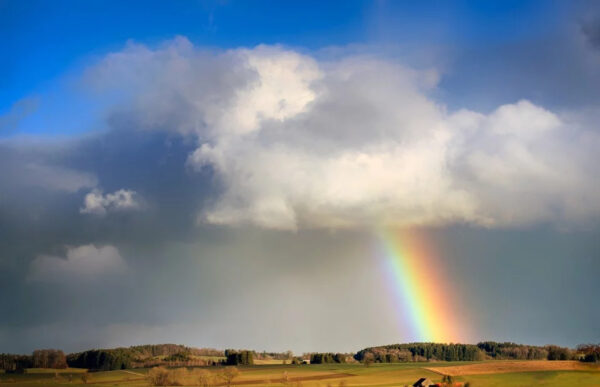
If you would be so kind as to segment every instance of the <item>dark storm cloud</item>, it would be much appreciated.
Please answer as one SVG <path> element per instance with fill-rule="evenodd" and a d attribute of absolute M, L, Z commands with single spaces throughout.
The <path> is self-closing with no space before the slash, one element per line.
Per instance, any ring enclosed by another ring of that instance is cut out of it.
<path fill-rule="evenodd" d="M 67 280 L 50 284 L 25 282 L 33 270 L 32 263 L 42 255 L 64 257 L 67 246 L 114 245 L 125 260 L 144 265 L 151 265 L 152 260 L 165 258 L 150 253 L 170 241 L 185 241 L 197 235 L 193 210 L 200 205 L 208 189 L 200 172 L 191 173 L 184 167 L 189 148 L 183 139 L 170 137 L 158 132 L 141 132 L 123 129 L 114 129 L 109 132 L 87 136 L 76 140 L 43 142 L 19 140 L 6 140 L 1 145 L 2 170 L 0 208 L 0 244 L 2 251 L 0 258 L 0 290 L 3 310 L 13 311 L 2 315 L 0 325 L 23 326 L 42 321 L 50 323 L 65 318 L 105 321 L 121 307 L 112 301 L 129 294 L 130 285 L 121 278 L 104 278 L 102 284 L 92 283 L 82 289 L 76 280 L 72 286 Z M 101 218 L 80 214 L 84 197 L 93 187 L 100 187 L 108 191 L 129 188 L 143 195 L 146 205 L 143 211 L 110 213 Z M 26 167 L 33 163 L 44 167 L 44 174 Z M 49 185 L 40 183 L 41 177 L 51 179 Z M 89 300 L 93 300 L 94 308 L 89 308 Z M 38 270 L 34 274 L 39 277 L 44 274 Z"/>
<path fill-rule="evenodd" d="M 525 41 L 507 42 L 469 47 L 462 47 L 450 52 L 446 60 L 448 64 L 440 85 L 440 97 L 452 108 L 468 107 L 485 111 L 492 109 L 497 105 L 524 98 L 551 109 L 575 109 L 600 103 L 600 57 L 597 51 L 581 39 L 580 31 L 569 28 L 566 32 Z"/>
<path fill-rule="evenodd" d="M 595 15 L 587 20 L 581 23 L 581 30 L 586 39 L 590 46 L 596 49 L 600 49 L 600 12 L 598 12 L 598 15 Z"/>
<path fill-rule="evenodd" d="M 188 171 L 184 165 L 190 148 L 184 139 L 170 137 L 162 133 L 115 129 L 106 133 L 87 136 L 76 140 L 69 140 L 65 143 L 57 142 L 5 141 L 1 144 L 3 165 L 8 167 L 3 169 L 1 184 L 3 195 L 1 204 L 2 218 L 12 231 L 21 229 L 18 225 L 40 227 L 37 231 L 41 236 L 52 235 L 63 243 L 80 243 L 92 237 L 99 241 L 111 239 L 160 241 L 159 235 L 166 234 L 167 238 L 177 235 L 184 239 L 194 222 L 194 217 L 189 214 L 190 209 L 197 208 L 208 189 L 200 173 Z M 84 198 L 93 188 L 100 188 L 107 192 L 128 189 L 138 192 L 148 203 L 148 209 L 135 213 L 111 214 L 102 220 L 80 214 Z"/>

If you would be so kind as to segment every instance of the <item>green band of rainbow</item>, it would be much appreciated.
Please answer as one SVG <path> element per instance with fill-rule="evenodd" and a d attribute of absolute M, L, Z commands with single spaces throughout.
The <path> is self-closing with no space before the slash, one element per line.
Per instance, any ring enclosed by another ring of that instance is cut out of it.
<path fill-rule="evenodd" d="M 409 233 L 385 231 L 380 233 L 386 265 L 393 280 L 393 287 L 398 304 L 403 310 L 397 310 L 399 318 L 409 322 L 413 330 L 410 336 L 414 341 L 429 342 L 451 342 L 459 339 L 458 333 L 461 329 L 456 322 L 456 318 L 451 307 L 450 294 L 444 288 L 449 280 L 438 275 L 441 266 L 416 238 Z"/>

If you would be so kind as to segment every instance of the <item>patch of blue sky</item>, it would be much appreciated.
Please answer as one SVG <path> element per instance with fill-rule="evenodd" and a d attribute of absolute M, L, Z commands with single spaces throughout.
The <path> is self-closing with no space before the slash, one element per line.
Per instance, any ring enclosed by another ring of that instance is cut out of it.
<path fill-rule="evenodd" d="M 0 1 L 0 39 L 5 60 L 0 61 L 0 73 L 4 74 L 0 90 L 0 114 L 7 114 L 16 102 L 25 98 L 37 97 L 40 101 L 37 109 L 21 120 L 15 132 L 23 134 L 68 134 L 97 129 L 95 118 L 102 113 L 102 104 L 92 103 L 73 87 L 71 77 L 76 77 L 87 64 L 109 52 L 121 49 L 128 40 L 153 45 L 178 35 L 185 36 L 197 45 L 224 49 L 261 44 L 281 44 L 315 52 L 324 48 L 355 44 L 368 46 L 391 45 L 407 47 L 414 51 L 416 47 L 450 46 L 459 50 L 474 46 L 491 45 L 508 41 L 530 39 L 547 34 L 560 25 L 560 16 L 568 6 L 564 3 L 544 1 L 452 1 L 303 1 L 299 2 L 281 1 L 128 1 L 33 1 Z"/>

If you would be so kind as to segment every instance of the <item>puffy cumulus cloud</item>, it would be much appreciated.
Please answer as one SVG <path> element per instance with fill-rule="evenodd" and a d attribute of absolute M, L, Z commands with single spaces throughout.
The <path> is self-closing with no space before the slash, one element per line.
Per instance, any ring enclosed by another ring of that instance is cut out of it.
<path fill-rule="evenodd" d="M 38 282 L 56 282 L 60 283 L 81 280 L 89 281 L 105 275 L 117 274 L 121 273 L 127 268 L 117 248 L 111 245 L 106 245 L 97 247 L 92 244 L 73 247 L 67 247 L 66 256 L 62 257 L 47 255 L 41 255 L 35 258 L 30 264 L 28 280 Z"/>
<path fill-rule="evenodd" d="M 95 189 L 85 195 L 84 201 L 84 205 L 79 211 L 84 214 L 91 214 L 103 216 L 109 211 L 121 211 L 136 210 L 142 208 L 136 191 L 121 189 L 111 193 L 103 194 L 101 190 Z"/>
<path fill-rule="evenodd" d="M 242 49 L 215 53 L 194 48 L 186 38 L 179 37 L 155 51 L 141 45 L 129 43 L 123 51 L 110 54 L 87 72 L 86 82 L 94 91 L 126 99 L 132 104 L 120 108 L 115 116 L 120 118 L 124 115 L 135 120 L 135 124 L 143 128 L 176 130 L 181 133 L 194 133 L 208 138 L 227 133 L 231 135 L 249 133 L 257 129 L 264 118 L 283 120 L 301 112 L 309 101 L 314 99 L 315 93 L 309 86 L 312 81 L 320 77 L 320 71 L 315 61 L 291 51 L 286 51 L 276 47 L 260 46 L 252 50 Z"/>
<path fill-rule="evenodd" d="M 488 226 L 508 226 L 547 222 L 579 222 L 597 218 L 600 213 L 600 174 L 595 166 L 600 145 L 599 134 L 574 115 L 553 112 L 526 100 L 499 106 L 488 114 L 464 109 L 452 113 L 430 96 L 439 79 L 435 70 L 415 70 L 389 60 L 361 55 L 326 61 L 280 47 L 260 47 L 212 53 L 195 48 L 182 37 L 155 50 L 135 44 L 109 56 L 89 72 L 96 83 L 129 97 L 128 109 L 119 108 L 112 117 L 125 118 L 142 127 L 177 131 L 195 135 L 199 145 L 187 161 L 193 168 L 212 168 L 221 191 L 200 214 L 200 220 L 223 225 L 252 224 L 267 228 L 292 230 L 307 227 L 333 228 L 381 225 L 439 225 L 457 222 Z"/>
<path fill-rule="evenodd" d="M 596 162 L 600 143 L 598 133 L 580 126 L 578 122 L 564 121 L 555 114 L 526 101 L 521 101 L 515 104 L 503 105 L 487 116 L 465 110 L 448 117 L 453 133 L 453 142 L 448 146 L 449 163 L 453 180 L 471 194 L 482 224 L 493 226 L 525 225 L 537 222 L 548 222 L 572 224 L 596 218 L 600 212 L 600 188 L 598 172 L 593 166 Z"/>

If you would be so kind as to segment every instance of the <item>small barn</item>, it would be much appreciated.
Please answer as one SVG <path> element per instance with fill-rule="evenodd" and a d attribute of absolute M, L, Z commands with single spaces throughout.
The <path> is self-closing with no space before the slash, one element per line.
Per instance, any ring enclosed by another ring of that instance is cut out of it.
<path fill-rule="evenodd" d="M 420 378 L 420 379 L 416 381 L 413 385 L 413 387 L 429 387 L 435 384 L 429 379 L 427 378 Z"/>

